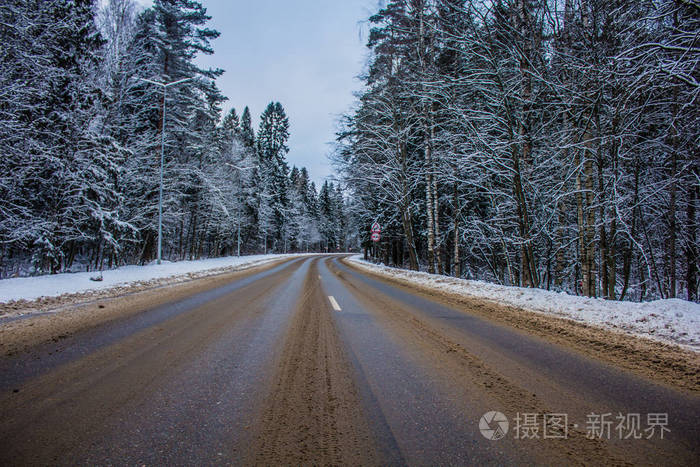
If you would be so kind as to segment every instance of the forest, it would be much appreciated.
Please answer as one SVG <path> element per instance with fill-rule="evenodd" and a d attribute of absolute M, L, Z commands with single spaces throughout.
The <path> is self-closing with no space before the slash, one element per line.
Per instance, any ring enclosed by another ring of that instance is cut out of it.
<path fill-rule="evenodd" d="M 215 81 L 225 71 L 197 67 L 196 56 L 213 53 L 212 42 L 220 33 L 206 26 L 210 18 L 200 2 L 185 0 L 155 0 L 150 8 L 139 7 L 133 0 L 7 0 L 0 3 L 0 231 L 0 277 L 96 269 L 151 262 L 156 256 L 161 142 L 164 135 L 163 220 L 163 259 L 174 260 L 265 252 L 332 251 L 346 248 L 346 203 L 340 185 L 327 181 L 317 190 L 306 169 L 287 166 L 289 120 L 281 103 L 271 101 L 260 117 L 260 125 L 255 131 L 248 106 L 238 115 L 235 108 L 222 115 L 223 96 Z M 190 80 L 167 89 L 167 99 L 161 87 L 143 79 L 166 84 L 184 79 Z"/>
<path fill-rule="evenodd" d="M 341 118 L 333 158 L 339 181 L 316 187 L 306 169 L 288 166 L 290 121 L 282 104 L 271 99 L 255 129 L 250 109 L 222 111 L 226 100 L 216 83 L 225 70 L 199 68 L 196 57 L 214 53 L 213 42 L 220 34 L 206 25 L 211 20 L 200 1 L 157 0 L 147 9 L 130 0 L 5 0 L 0 11 L 0 278 L 148 263 L 156 257 L 161 149 L 164 155 L 163 198 L 163 258 L 173 260 L 266 252 L 343 251 L 362 245 L 367 255 L 385 264 L 453 276 L 617 300 L 698 299 L 698 232 L 700 193 L 700 2 L 691 0 L 385 0 L 368 20 L 368 60 L 354 107 Z M 370 241 L 370 225 L 377 220 L 383 227 L 380 242 Z M 183 81 L 167 90 L 153 84 Z"/>
<path fill-rule="evenodd" d="M 695 0 L 391 0 L 369 19 L 369 62 L 361 77 L 364 84 L 354 108 L 343 117 L 333 158 L 353 205 L 366 254 L 386 264 L 521 287 L 536 287 L 613 300 L 698 299 L 698 206 L 700 195 L 700 4 Z M 382 239 L 374 245 L 369 239 L 370 225 L 376 220 L 383 226 Z"/>

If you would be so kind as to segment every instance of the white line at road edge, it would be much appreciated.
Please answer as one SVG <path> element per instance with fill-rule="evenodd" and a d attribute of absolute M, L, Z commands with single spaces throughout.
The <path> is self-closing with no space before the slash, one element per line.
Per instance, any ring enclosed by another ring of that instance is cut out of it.
<path fill-rule="evenodd" d="M 341 309 L 334 297 L 329 295 L 328 297 L 330 302 L 332 306 L 335 311 L 341 311 Z"/>

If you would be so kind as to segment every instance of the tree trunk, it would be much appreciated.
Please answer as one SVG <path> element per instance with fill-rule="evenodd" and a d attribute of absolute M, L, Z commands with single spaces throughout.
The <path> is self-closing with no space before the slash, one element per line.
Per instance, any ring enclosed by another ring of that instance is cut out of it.
<path fill-rule="evenodd" d="M 433 177 L 433 192 L 432 197 L 434 205 L 433 210 L 433 215 L 435 239 L 436 243 L 435 248 L 437 270 L 438 274 L 444 274 L 444 267 L 441 255 L 442 249 L 442 243 L 440 235 L 439 218 L 439 202 L 437 177 Z"/>
<path fill-rule="evenodd" d="M 646 246 L 650 260 L 651 264 L 650 264 L 652 273 L 656 281 L 658 290 L 662 298 L 666 299 L 665 291 L 662 284 L 651 243 L 648 233 L 647 225 L 644 220 L 642 208 L 639 209 L 640 223 L 644 236 L 647 246 Z"/>
<path fill-rule="evenodd" d="M 404 232 L 405 238 L 406 236 L 407 247 L 409 255 L 410 269 L 418 271 L 418 263 L 417 254 L 415 246 L 409 210 L 408 212 L 408 206 L 402 205 L 401 209 L 402 221 Z"/>
<path fill-rule="evenodd" d="M 423 125 L 425 177 L 425 194 L 426 204 L 427 226 L 428 272 L 433 273 L 437 272 L 435 266 L 439 261 L 436 249 L 436 239 L 437 213 L 435 195 L 433 187 L 435 181 L 434 170 L 432 158 L 432 140 L 434 133 L 432 122 L 432 105 L 428 102 L 423 102 L 421 111 L 423 115 L 422 121 Z M 418 57 L 422 75 L 425 76 L 428 69 L 428 63 L 429 55 L 426 51 L 425 29 L 423 11 L 424 6 L 421 2 L 417 7 L 419 16 L 419 24 Z M 421 87 L 422 99 L 426 99 L 427 91 L 423 81 L 421 81 Z"/>
<path fill-rule="evenodd" d="M 460 242 L 459 225 L 459 217 L 460 213 L 458 191 L 458 186 L 456 180 L 453 185 L 453 202 L 454 206 L 453 221 L 454 247 L 453 254 L 453 275 L 458 278 L 461 276 L 460 265 L 460 250 L 459 246 Z"/>
<path fill-rule="evenodd" d="M 419 270 L 418 260 L 412 226 L 412 222 L 409 207 L 409 194 L 405 175 L 407 171 L 406 165 L 407 161 L 407 150 L 405 142 L 400 142 L 398 147 L 399 155 L 402 167 L 402 172 L 401 189 L 402 193 L 400 207 L 403 229 L 407 244 L 408 254 L 409 252 L 410 269 L 415 270 Z"/>
<path fill-rule="evenodd" d="M 616 300 L 616 253 L 617 231 L 617 219 L 618 215 L 615 208 L 616 198 L 616 194 L 613 190 L 612 196 L 610 217 L 611 217 L 609 233 L 607 239 L 608 251 L 608 255 L 604 265 L 607 269 L 607 276 L 608 288 L 606 292 L 607 299 Z M 610 150 L 610 163 L 612 168 L 613 182 L 616 186 L 619 178 L 619 163 L 618 159 L 619 153 L 619 146 L 617 137 L 612 140 Z M 616 113 L 612 121 L 612 126 L 611 133 L 617 136 L 619 125 L 619 118 Z"/>
<path fill-rule="evenodd" d="M 554 284 L 557 289 L 561 289 L 563 284 L 564 272 L 565 266 L 566 268 L 564 249 L 565 240 L 566 210 L 565 204 L 562 196 L 557 202 L 558 223 L 556 235 L 555 271 L 554 272 Z M 565 154 L 565 160 L 569 159 Z M 564 152 L 568 155 L 568 150 Z M 561 191 L 564 191 L 563 186 Z"/>
<path fill-rule="evenodd" d="M 155 248 L 155 236 L 154 232 L 149 230 L 146 235 L 140 257 L 140 263 L 144 264 L 152 259 L 154 255 L 153 253 Z"/>
<path fill-rule="evenodd" d="M 616 300 L 615 285 L 616 287 L 616 264 L 615 260 L 616 250 L 615 246 L 616 236 L 616 229 L 617 225 L 615 216 L 613 213 L 608 240 L 609 244 L 608 249 L 607 265 L 608 275 L 608 284 L 607 299 Z"/>
<path fill-rule="evenodd" d="M 426 169 L 425 178 L 427 227 L 428 268 L 428 273 L 435 273 L 435 265 L 436 253 L 435 255 L 434 205 L 432 197 L 432 177 L 431 149 L 429 140 L 426 136 L 425 153 L 425 163 Z"/>
<path fill-rule="evenodd" d="M 196 208 L 194 208 L 191 217 L 191 230 L 189 242 L 189 258 L 187 259 L 194 260 L 196 252 L 197 224 L 198 218 Z"/>
<path fill-rule="evenodd" d="M 626 293 L 628 289 L 631 272 L 631 268 L 633 259 L 633 247 L 636 237 L 637 218 L 636 214 L 638 210 L 637 205 L 638 201 L 639 181 L 640 172 L 638 163 L 635 163 L 634 168 L 634 191 L 632 203 L 632 217 L 630 223 L 630 238 L 627 240 L 628 244 L 627 248 L 624 254 L 623 265 L 623 286 L 620 297 L 620 301 L 624 300 Z"/>
<path fill-rule="evenodd" d="M 588 290 L 586 286 L 588 282 L 588 274 L 587 267 L 588 263 L 587 258 L 586 238 L 585 233 L 586 229 L 585 225 L 584 204 L 583 187 L 582 180 L 580 151 L 577 149 L 575 153 L 574 162 L 577 168 L 576 183 L 577 225 L 578 223 L 578 242 L 579 262 L 581 273 L 581 293 L 587 295 Z"/>
<path fill-rule="evenodd" d="M 602 283 L 602 290 L 603 298 L 609 299 L 608 293 L 609 289 L 608 261 L 609 249 L 608 238 L 606 230 L 605 217 L 605 202 L 603 165 L 604 163 L 601 150 L 599 146 L 598 153 L 597 169 L 598 175 L 598 200 L 600 219 L 599 237 L 600 253 L 600 271 Z"/>
<path fill-rule="evenodd" d="M 669 221 L 669 236 L 668 240 L 669 252 L 668 264 L 669 280 L 669 291 L 668 298 L 676 298 L 676 246 L 677 238 L 676 215 L 676 188 L 677 166 L 677 156 L 675 148 L 671 147 L 671 173 L 669 200 L 669 209 L 668 213 Z"/>
<path fill-rule="evenodd" d="M 526 199 L 524 195 L 523 190 L 520 173 L 520 166 L 517 154 L 514 154 L 514 195 L 516 199 L 516 214 L 518 219 L 518 223 L 521 245 L 520 249 L 521 267 L 521 280 L 520 285 L 527 287 L 535 287 L 539 284 L 536 278 L 536 271 L 532 245 L 530 235 L 529 217 Z"/>
<path fill-rule="evenodd" d="M 591 158 L 593 141 L 593 137 L 591 129 L 592 122 L 595 121 L 594 115 L 595 109 L 591 108 L 584 121 L 583 139 L 584 147 L 582 151 L 576 151 L 575 161 L 577 169 L 576 191 L 577 195 L 577 217 L 579 232 L 579 251 L 582 280 L 581 289 L 584 296 L 595 296 L 595 254 L 593 238 L 594 234 L 595 213 L 592 207 L 593 201 L 593 170 Z M 585 1 L 581 3 L 582 24 L 585 32 L 589 30 L 589 3 Z M 594 106 L 591 95 L 583 105 Z"/>
<path fill-rule="evenodd" d="M 697 204 L 700 199 L 700 184 L 698 183 L 700 172 L 696 163 L 691 173 L 692 186 L 689 191 L 689 197 L 686 212 L 687 225 L 686 230 L 686 270 L 687 298 L 691 301 L 698 301 L 698 250 L 697 227 L 698 223 L 697 214 Z"/>
<path fill-rule="evenodd" d="M 593 167 L 591 159 L 589 156 L 592 143 L 592 136 L 588 129 L 585 138 L 585 148 L 589 151 L 584 151 L 585 194 L 587 217 L 585 223 L 585 246 L 587 250 L 586 257 L 586 271 L 588 275 L 584 285 L 585 289 L 585 295 L 592 297 L 596 296 L 595 252 L 594 236 L 595 220 L 595 211 L 593 207 Z"/>

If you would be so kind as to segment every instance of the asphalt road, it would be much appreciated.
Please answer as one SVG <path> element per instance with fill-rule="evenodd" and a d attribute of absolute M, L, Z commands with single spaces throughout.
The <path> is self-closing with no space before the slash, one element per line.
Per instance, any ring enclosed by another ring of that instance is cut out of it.
<path fill-rule="evenodd" d="M 534 336 L 440 303 L 421 293 L 350 268 L 335 257 L 303 257 L 237 276 L 234 280 L 119 317 L 13 355 L 0 357 L 0 465 L 93 464 L 137 465 L 280 464 L 425 465 L 618 464 L 696 465 L 700 456 L 700 399 L 696 394 L 667 387 Z M 501 440 L 486 439 L 478 426 L 483 414 L 494 410 L 505 414 L 510 426 Z M 649 414 L 661 420 L 653 433 L 647 431 Z M 556 423 L 566 417 L 566 429 Z M 639 428 L 632 429 L 639 413 Z"/>

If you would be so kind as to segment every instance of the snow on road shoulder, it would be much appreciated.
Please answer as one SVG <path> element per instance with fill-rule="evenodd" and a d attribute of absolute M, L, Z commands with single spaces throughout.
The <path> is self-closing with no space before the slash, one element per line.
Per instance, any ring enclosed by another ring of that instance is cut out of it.
<path fill-rule="evenodd" d="M 140 283 L 179 276 L 197 277 L 222 271 L 242 269 L 259 265 L 276 260 L 300 255 L 256 255 L 237 257 L 227 257 L 188 261 L 170 262 L 140 266 L 125 266 L 114 269 L 102 271 L 102 281 L 97 282 L 90 279 L 100 274 L 99 272 L 65 273 L 32 277 L 14 278 L 0 280 L 0 303 L 5 303 L 22 300 L 33 300 L 43 297 L 55 297 L 67 294 L 72 294 L 113 288 L 134 283 Z"/>
<path fill-rule="evenodd" d="M 416 284 L 451 293 L 474 298 L 479 298 L 536 312 L 558 316 L 589 324 L 618 330 L 668 343 L 679 344 L 700 352 L 700 305 L 680 299 L 671 299 L 640 303 L 612 301 L 578 296 L 538 289 L 504 286 L 486 282 L 461 279 L 438 275 L 387 267 L 364 261 L 359 254 L 347 259 L 361 268 Z"/>

